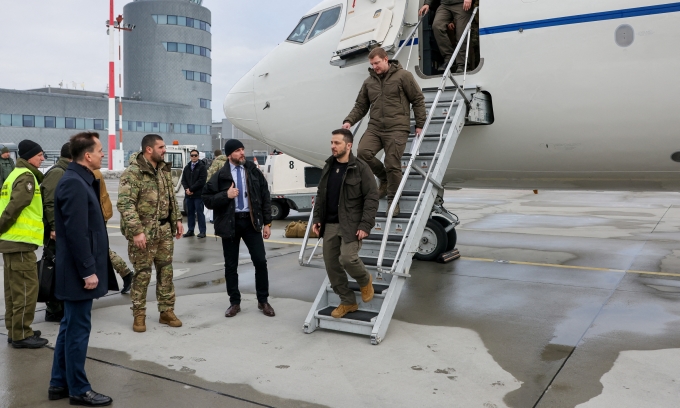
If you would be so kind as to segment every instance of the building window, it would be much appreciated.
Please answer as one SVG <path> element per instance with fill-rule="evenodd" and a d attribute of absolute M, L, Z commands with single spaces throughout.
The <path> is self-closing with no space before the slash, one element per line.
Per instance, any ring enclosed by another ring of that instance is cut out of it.
<path fill-rule="evenodd" d="M 56 117 L 50 116 L 45 116 L 45 128 L 56 128 Z"/>
<path fill-rule="evenodd" d="M 23 115 L 17 114 L 13 114 L 12 117 L 12 126 L 17 127 L 22 127 L 23 125 Z"/>
<path fill-rule="evenodd" d="M 75 129 L 76 127 L 76 118 L 68 117 L 66 118 L 65 119 L 65 128 L 70 129 Z"/>
<path fill-rule="evenodd" d="M 199 99 L 199 103 L 201 108 L 204 108 L 211 109 L 211 101 L 206 99 Z"/>
<path fill-rule="evenodd" d="M 76 129 L 85 129 L 85 120 L 81 118 L 76 118 Z"/>
<path fill-rule="evenodd" d="M 187 126 L 187 133 L 191 134 L 195 134 L 195 125 L 191 124 L 190 124 L 188 125 Z"/>
<path fill-rule="evenodd" d="M 200 82 L 208 82 L 207 79 L 207 74 L 203 73 L 200 73 Z"/>
<path fill-rule="evenodd" d="M 94 122 L 94 129 L 97 130 L 104 130 L 104 123 L 103 119 L 95 119 Z M 118 120 L 117 123 L 116 128 L 118 128 L 119 127 Z"/>
<path fill-rule="evenodd" d="M 12 116 L 8 114 L 0 114 L 0 126 L 11 126 L 12 122 Z"/>
<path fill-rule="evenodd" d="M 188 27 L 197 29 L 208 32 L 211 32 L 211 25 L 207 22 L 200 20 L 188 17 L 183 16 L 165 15 L 152 15 L 153 20 L 160 25 L 176 25 Z"/>
<path fill-rule="evenodd" d="M 94 119 L 85 119 L 85 128 L 88 129 L 94 129 Z"/>
<path fill-rule="evenodd" d="M 193 54 L 194 52 L 194 46 L 190 44 L 186 44 L 186 53 Z"/>
<path fill-rule="evenodd" d="M 31 115 L 23 115 L 23 124 L 22 122 L 23 127 L 35 127 L 35 116 Z"/>
<path fill-rule="evenodd" d="M 201 47 L 196 45 L 182 43 L 168 42 L 162 42 L 164 48 L 169 52 L 176 52 L 185 53 L 204 56 L 210 58 L 211 56 L 211 50 L 205 47 Z"/>
<path fill-rule="evenodd" d="M 170 25 L 176 25 L 177 23 L 177 16 L 169 15 L 167 17 L 167 24 Z"/>

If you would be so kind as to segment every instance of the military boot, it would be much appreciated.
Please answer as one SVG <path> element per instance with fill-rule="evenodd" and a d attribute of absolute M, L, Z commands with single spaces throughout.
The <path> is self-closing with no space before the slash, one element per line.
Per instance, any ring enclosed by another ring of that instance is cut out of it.
<path fill-rule="evenodd" d="M 146 319 L 145 311 L 143 309 L 142 311 L 138 311 L 134 313 L 134 316 L 133 331 L 141 333 L 146 331 L 145 319 Z"/>
<path fill-rule="evenodd" d="M 387 196 L 387 181 L 386 179 L 384 180 L 380 180 L 380 183 L 378 191 L 379 199 L 381 199 Z"/>
<path fill-rule="evenodd" d="M 397 203 L 395 207 L 395 209 L 393 213 L 393 217 L 395 217 L 399 215 L 400 214 L 400 210 L 399 203 Z M 388 202 L 388 206 L 386 211 L 389 215 L 389 209 L 391 208 L 393 200 L 389 198 Z"/>
<path fill-rule="evenodd" d="M 374 289 L 372 283 L 372 277 L 369 273 L 369 281 L 367 285 L 360 288 L 363 303 L 367 303 L 369 302 L 373 299 L 374 295 Z"/>
<path fill-rule="evenodd" d="M 358 304 L 348 305 L 344 305 L 342 304 L 332 311 L 331 316 L 334 318 L 340 318 L 344 317 L 347 313 L 354 312 L 358 310 Z"/>
<path fill-rule="evenodd" d="M 182 322 L 178 319 L 174 313 L 173 309 L 169 309 L 161 313 L 160 316 L 159 323 L 168 325 L 171 327 L 180 327 L 182 326 Z"/>

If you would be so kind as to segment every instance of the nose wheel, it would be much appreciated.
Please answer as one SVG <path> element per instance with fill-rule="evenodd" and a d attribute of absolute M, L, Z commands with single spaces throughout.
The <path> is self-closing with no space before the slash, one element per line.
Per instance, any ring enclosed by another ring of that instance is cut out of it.
<path fill-rule="evenodd" d="M 418 260 L 423 261 L 434 261 L 441 253 L 445 252 L 448 245 L 448 235 L 444 227 L 439 222 L 429 218 L 420 241 L 420 245 L 417 252 L 414 257 Z"/>

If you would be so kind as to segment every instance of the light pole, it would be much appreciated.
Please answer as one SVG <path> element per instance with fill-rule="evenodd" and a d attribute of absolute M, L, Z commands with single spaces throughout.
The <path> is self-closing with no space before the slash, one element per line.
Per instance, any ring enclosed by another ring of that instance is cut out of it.
<path fill-rule="evenodd" d="M 116 138 L 115 133 L 115 62 L 114 64 L 115 52 L 113 29 L 128 31 L 132 31 L 135 26 L 128 24 L 125 28 L 122 24 L 123 18 L 120 14 L 114 21 L 114 0 L 110 0 L 109 19 L 106 21 L 107 31 L 109 38 L 109 97 L 108 124 L 108 166 L 109 170 L 113 170 L 113 152 L 115 145 Z M 122 129 L 122 120 L 119 127 Z"/>

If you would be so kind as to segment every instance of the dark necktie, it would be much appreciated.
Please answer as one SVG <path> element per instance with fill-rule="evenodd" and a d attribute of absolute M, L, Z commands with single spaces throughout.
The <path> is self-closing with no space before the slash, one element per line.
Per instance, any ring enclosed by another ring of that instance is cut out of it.
<path fill-rule="evenodd" d="M 238 205 L 237 209 L 242 210 L 243 210 L 244 206 L 243 194 L 244 194 L 242 179 L 241 174 L 241 168 L 242 167 L 238 166 L 236 167 L 237 173 L 237 188 L 239 192 L 238 197 Z"/>

